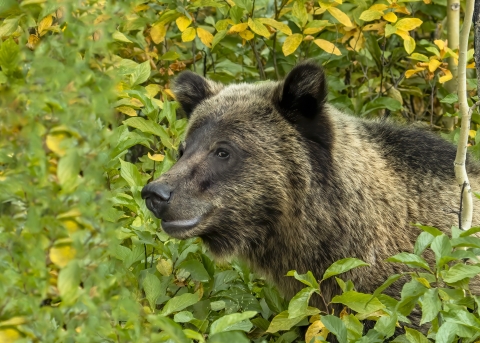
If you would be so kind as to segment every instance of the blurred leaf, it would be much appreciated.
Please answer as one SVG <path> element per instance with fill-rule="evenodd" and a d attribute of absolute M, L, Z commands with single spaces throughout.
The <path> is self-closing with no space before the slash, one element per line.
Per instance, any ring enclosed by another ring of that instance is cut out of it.
<path fill-rule="evenodd" d="M 343 12 L 339 9 L 335 7 L 329 7 L 327 10 L 330 14 L 342 24 L 347 27 L 352 27 L 353 25 L 348 16 L 348 15 Z"/>
<path fill-rule="evenodd" d="M 340 343 L 347 343 L 347 330 L 345 326 L 345 325 L 340 318 L 330 315 L 326 315 L 328 316 L 322 316 L 321 319 L 322 322 L 329 331 L 335 335 L 339 342 Z"/>
<path fill-rule="evenodd" d="M 474 265 L 468 265 L 461 263 L 459 263 L 450 268 L 445 274 L 443 278 L 445 282 L 449 283 L 453 283 L 461 280 L 465 278 L 471 278 L 479 274 L 480 274 L 480 266 Z"/>
<path fill-rule="evenodd" d="M 210 334 L 213 335 L 219 332 L 230 331 L 232 326 L 245 320 L 254 317 L 257 313 L 254 311 L 247 311 L 242 313 L 237 313 L 226 315 L 220 318 L 211 324 L 210 330 Z"/>
<path fill-rule="evenodd" d="M 304 37 L 300 34 L 293 34 L 285 39 L 285 41 L 282 47 L 282 50 L 285 56 L 287 56 L 295 52 L 301 43 Z"/>
<path fill-rule="evenodd" d="M 255 18 L 254 19 L 248 18 L 248 25 L 253 32 L 257 34 L 266 38 L 269 38 L 271 34 L 270 33 L 268 30 L 259 19 Z"/>
<path fill-rule="evenodd" d="M 160 281 L 154 274 L 148 273 L 147 273 L 143 281 L 143 288 L 145 292 L 147 300 L 148 300 L 151 308 L 154 309 L 156 308 L 156 301 L 158 297 L 162 295 L 161 289 L 161 285 Z"/>
<path fill-rule="evenodd" d="M 180 311 L 198 302 L 199 301 L 199 297 L 198 293 L 193 294 L 191 293 L 186 293 L 175 297 L 169 300 L 165 305 L 161 312 L 161 316 L 166 316 L 172 313 Z"/>
<path fill-rule="evenodd" d="M 332 54 L 339 56 L 342 55 L 342 54 L 338 48 L 332 43 L 326 40 L 322 39 L 315 39 L 314 42 L 316 45 L 326 52 Z"/>

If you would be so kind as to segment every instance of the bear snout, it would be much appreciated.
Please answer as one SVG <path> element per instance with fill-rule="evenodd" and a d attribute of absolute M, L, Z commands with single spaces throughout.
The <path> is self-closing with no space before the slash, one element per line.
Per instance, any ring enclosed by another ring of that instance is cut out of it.
<path fill-rule="evenodd" d="M 159 219 L 164 219 L 167 209 L 173 190 L 167 183 L 152 182 L 145 186 L 142 190 L 141 195 L 144 200 L 145 198 L 147 208 Z"/>

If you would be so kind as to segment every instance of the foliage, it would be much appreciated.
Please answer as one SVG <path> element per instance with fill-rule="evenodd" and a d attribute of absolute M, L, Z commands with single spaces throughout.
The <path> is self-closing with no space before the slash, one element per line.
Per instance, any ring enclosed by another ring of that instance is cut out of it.
<path fill-rule="evenodd" d="M 287 274 L 308 285 L 291 299 L 287 310 L 274 317 L 267 331 L 272 332 L 290 330 L 293 325 L 309 317 L 309 326 L 306 332 L 305 342 L 316 342 L 325 341 L 329 333 L 334 334 L 340 343 L 361 342 L 382 342 L 392 337 L 396 329 L 405 326 L 405 333 L 396 337 L 392 342 L 428 343 L 431 338 L 438 342 L 477 342 L 480 336 L 480 296 L 470 293 L 469 281 L 480 273 L 480 265 L 478 257 L 480 246 L 480 239 L 471 235 L 480 232 L 480 228 L 476 227 L 466 231 L 462 231 L 452 226 L 451 238 L 435 228 L 418 225 L 423 231 L 417 239 L 414 253 L 403 252 L 391 257 L 386 261 L 405 264 L 415 271 L 392 275 L 372 294 L 365 294 L 356 291 L 354 285 L 351 281 L 346 282 L 339 278 L 336 279 L 343 293 L 334 297 L 329 305 L 336 304 L 344 304 L 344 310 L 336 317 L 308 307 L 309 298 L 314 292 L 321 296 L 322 282 L 328 278 L 367 264 L 356 259 L 348 258 L 337 262 L 329 268 L 318 283 L 311 273 L 300 275 L 293 271 Z M 416 306 L 423 311 L 418 324 L 430 323 L 427 335 L 408 327 L 410 321 L 407 317 L 414 311 Z M 401 292 L 401 297 L 397 300 L 383 293 L 390 286 L 401 278 L 408 278 Z M 435 266 L 429 266 L 422 256 L 431 252 L 435 257 Z M 374 321 L 372 328 L 365 332 L 363 320 Z"/>
<path fill-rule="evenodd" d="M 239 262 L 215 266 L 198 239 L 179 241 L 166 237 L 140 197 L 141 187 L 173 166 L 186 124 L 170 89 L 171 78 L 187 68 L 224 83 L 282 78 L 297 61 L 311 57 L 324 65 L 329 80 L 330 102 L 348 113 L 369 117 L 388 116 L 401 121 L 427 121 L 433 128 L 449 130 L 443 119 L 457 117 L 456 98 L 441 86 L 450 76 L 445 59 L 458 53 L 446 44 L 442 22 L 446 4 L 443 0 L 416 2 L 341 0 L 320 2 L 276 0 L 183 0 L 131 2 L 99 1 L 72 2 L 3 0 L 0 4 L 0 138 L 0 342 L 128 342 L 132 341 L 209 342 L 292 342 L 304 339 L 299 327 L 308 325 L 307 337 L 321 339 L 330 331 L 342 341 L 372 341 L 387 337 L 398 319 L 403 319 L 411 305 L 418 302 L 429 310 L 424 321 L 432 321 L 431 335 L 446 331 L 452 342 L 459 327 L 475 337 L 478 314 L 465 311 L 479 300 L 458 291 L 466 287 L 462 276 L 472 276 L 478 266 L 458 264 L 449 268 L 450 255 L 459 260 L 479 247 L 474 239 L 458 235 L 452 239 L 430 232 L 434 239 L 422 233 L 421 248 L 439 249 L 439 264 L 430 271 L 419 254 L 399 254 L 391 260 L 426 269 L 427 273 L 410 274 L 403 308 L 379 293 L 373 298 L 355 292 L 352 283 L 345 283 L 344 294 L 335 300 L 356 311 L 335 317 L 308 306 L 308 298 L 321 290 L 314 276 L 289 273 L 308 286 L 287 304 L 277 291 Z M 366 298 L 378 321 L 374 330 L 361 340 L 361 315 Z M 333 277 L 364 262 L 349 259 L 336 263 L 322 278 Z M 417 332 L 408 331 L 405 338 L 412 342 L 426 341 Z M 480 116 L 473 114 L 472 146 L 475 142 Z M 451 283 L 452 288 L 431 286 L 435 278 Z M 473 244 L 473 249 L 451 251 L 450 247 Z M 476 88 L 475 80 L 470 79 L 469 90 Z M 417 285 L 423 293 L 410 294 Z M 478 156 L 478 145 L 471 149 Z"/>

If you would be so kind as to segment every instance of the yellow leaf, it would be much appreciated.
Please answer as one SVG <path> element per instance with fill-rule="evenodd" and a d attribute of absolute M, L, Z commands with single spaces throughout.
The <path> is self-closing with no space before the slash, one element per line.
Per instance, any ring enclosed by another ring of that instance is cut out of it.
<path fill-rule="evenodd" d="M 21 337 L 20 333 L 15 329 L 11 328 L 3 328 L 5 329 L 0 329 L 0 342 L 5 343 L 13 343 L 20 339 Z"/>
<path fill-rule="evenodd" d="M 112 39 L 113 38 L 118 41 L 129 43 L 132 43 L 132 41 L 126 37 L 127 36 L 119 31 L 115 31 L 112 35 Z"/>
<path fill-rule="evenodd" d="M 174 94 L 171 90 L 172 89 L 164 89 L 164 91 L 162 91 L 170 97 L 170 98 L 175 99 L 176 99 L 175 95 Z"/>
<path fill-rule="evenodd" d="M 182 32 L 191 24 L 192 20 L 189 18 L 185 16 L 181 16 L 176 19 L 176 23 L 179 30 Z"/>
<path fill-rule="evenodd" d="M 253 32 L 266 38 L 268 38 L 270 37 L 270 33 L 268 30 L 258 19 L 254 18 L 253 21 L 250 17 L 248 20 L 248 25 Z"/>
<path fill-rule="evenodd" d="M 181 37 L 183 42 L 189 42 L 193 40 L 196 36 L 196 31 L 193 27 L 189 27 L 183 32 Z"/>
<path fill-rule="evenodd" d="M 373 10 L 369 9 L 362 12 L 359 18 L 364 21 L 372 21 L 380 19 L 382 17 L 383 13 L 382 11 Z"/>
<path fill-rule="evenodd" d="M 62 133 L 56 133 L 52 134 L 48 134 L 46 138 L 46 144 L 48 148 L 59 156 L 64 156 L 66 151 L 64 147 L 62 146 L 62 142 L 68 137 L 66 134 Z"/>
<path fill-rule="evenodd" d="M 160 162 L 164 160 L 164 155 L 160 154 L 157 154 L 151 155 L 150 152 L 148 152 L 147 156 L 148 154 L 148 156 L 151 160 Z"/>
<path fill-rule="evenodd" d="M 125 106 L 121 106 L 116 108 L 119 112 L 123 113 L 129 116 L 137 116 L 137 113 L 133 108 Z"/>
<path fill-rule="evenodd" d="M 309 342 L 313 339 L 317 337 L 322 337 L 326 339 L 329 332 L 328 330 L 323 323 L 319 320 L 313 322 L 308 328 L 305 335 L 305 342 Z"/>
<path fill-rule="evenodd" d="M 301 43 L 304 37 L 300 34 L 294 34 L 292 35 L 287 37 L 282 47 L 282 50 L 285 56 L 287 56 L 295 52 Z"/>
<path fill-rule="evenodd" d="M 428 57 L 422 54 L 417 53 L 413 53 L 410 57 L 412 59 L 413 59 L 424 62 L 429 62 L 429 61 Z"/>
<path fill-rule="evenodd" d="M 53 20 L 53 19 L 52 15 L 49 15 L 42 19 L 38 25 L 38 33 L 41 37 L 42 36 L 46 33 L 48 28 L 51 27 Z"/>
<path fill-rule="evenodd" d="M 394 33 L 400 36 L 401 37 L 405 40 L 409 38 L 410 36 L 408 32 L 403 30 L 397 29 L 396 29 Z M 396 28 L 394 27 L 393 27 L 394 29 Z"/>
<path fill-rule="evenodd" d="M 23 325 L 23 324 L 27 323 L 27 321 L 26 317 L 16 316 L 18 317 L 13 317 L 7 320 L 0 322 L 0 327 L 11 326 Z"/>
<path fill-rule="evenodd" d="M 159 44 L 160 43 L 164 40 L 166 33 L 166 27 L 162 24 L 153 25 L 150 31 L 150 36 L 155 44 Z"/>
<path fill-rule="evenodd" d="M 214 37 L 210 32 L 200 27 L 198 27 L 197 30 L 197 34 L 200 39 L 204 45 L 208 46 L 206 47 L 211 47 L 212 42 Z"/>
<path fill-rule="evenodd" d="M 406 71 L 405 73 L 405 77 L 408 78 L 409 78 L 415 74 L 421 72 L 425 70 L 425 68 L 414 68 L 416 69 L 411 69 Z"/>
<path fill-rule="evenodd" d="M 383 17 L 383 19 L 389 22 L 394 23 L 396 22 L 398 18 L 397 18 L 396 14 L 392 12 L 390 12 L 386 13 Z"/>
<path fill-rule="evenodd" d="M 438 60 L 434 58 L 430 60 L 428 64 L 428 68 L 430 72 L 434 72 L 441 64 L 442 63 Z"/>
<path fill-rule="evenodd" d="M 431 0 L 424 0 L 422 1 L 426 4 L 429 4 L 433 1 Z"/>
<path fill-rule="evenodd" d="M 172 274 L 173 269 L 173 265 L 172 260 L 168 259 L 159 259 L 156 267 L 160 274 L 164 276 L 168 276 Z"/>
<path fill-rule="evenodd" d="M 248 27 L 248 23 L 241 23 L 234 25 L 229 29 L 228 33 L 239 33 L 246 30 Z"/>
<path fill-rule="evenodd" d="M 445 41 L 441 40 L 434 40 L 434 44 L 438 46 L 437 47 L 441 50 L 444 50 L 445 48 Z"/>
<path fill-rule="evenodd" d="M 415 50 L 416 45 L 415 40 L 411 37 L 410 36 L 406 39 L 404 39 L 404 47 L 407 53 L 410 54 Z"/>
<path fill-rule="evenodd" d="M 68 263 L 69 262 L 75 258 L 76 252 L 70 245 L 64 245 L 60 246 L 55 246 L 50 249 L 50 254 L 49 252 L 50 259 L 54 264 L 61 268 L 65 267 Z"/>
<path fill-rule="evenodd" d="M 40 39 L 37 35 L 31 34 L 28 39 L 26 46 L 30 49 L 33 50 L 37 46 L 40 41 Z"/>
<path fill-rule="evenodd" d="M 318 39 L 314 40 L 314 43 L 323 50 L 328 53 L 333 54 L 338 56 L 342 55 L 341 51 L 332 43 L 326 40 L 322 39 Z"/>
<path fill-rule="evenodd" d="M 244 31 L 239 33 L 240 37 L 248 41 L 249 40 L 250 40 L 254 38 L 254 34 L 250 30 L 246 30 Z"/>
<path fill-rule="evenodd" d="M 475 67 L 475 62 L 473 62 L 469 64 L 465 67 L 468 69 L 474 69 Z"/>
<path fill-rule="evenodd" d="M 350 19 L 347 14 L 346 14 L 339 9 L 335 7 L 329 7 L 327 10 L 330 14 L 342 24 L 347 27 L 352 27 L 353 25 Z"/>
<path fill-rule="evenodd" d="M 474 130 L 469 130 L 469 135 L 471 138 L 475 138 L 476 134 L 476 131 Z"/>
<path fill-rule="evenodd" d="M 77 231 L 80 227 L 78 223 L 74 220 L 63 220 L 62 223 L 65 227 L 69 233 L 72 233 Z"/>
<path fill-rule="evenodd" d="M 382 12 L 386 10 L 387 8 L 388 10 L 388 6 L 384 4 L 376 4 L 372 5 L 369 9 L 369 10 L 378 11 L 382 11 Z"/>
<path fill-rule="evenodd" d="M 227 29 L 228 25 L 232 25 L 234 24 L 232 20 L 230 19 L 221 19 L 223 20 L 219 20 L 215 25 L 215 29 L 216 27 L 217 31 L 222 31 Z"/>
<path fill-rule="evenodd" d="M 278 30 L 287 35 L 291 35 L 293 33 L 292 32 L 289 26 L 283 23 L 277 21 L 271 18 L 261 18 L 257 19 L 262 23 L 270 26 Z"/>
<path fill-rule="evenodd" d="M 393 26 L 389 24 L 386 24 L 385 27 L 385 36 L 388 37 L 395 33 L 397 33 L 398 30 Z"/>
<path fill-rule="evenodd" d="M 443 69 L 441 70 L 443 71 L 445 75 L 439 78 L 439 82 L 442 83 L 444 83 L 452 79 L 453 77 L 453 76 L 450 70 L 441 68 Z"/>
<path fill-rule="evenodd" d="M 394 12 L 398 13 L 402 13 L 408 15 L 412 14 L 411 13 L 410 10 L 406 8 L 404 4 L 392 3 L 391 7 L 394 8 Z"/>
<path fill-rule="evenodd" d="M 156 84 L 150 84 L 145 87 L 145 91 L 146 90 L 148 96 L 151 98 L 157 95 L 161 89 L 160 85 Z"/>
<path fill-rule="evenodd" d="M 405 19 L 400 19 L 395 25 L 396 28 L 400 30 L 409 31 L 410 31 L 418 27 L 423 23 L 422 20 L 421 20 L 417 18 L 403 18 Z"/>
<path fill-rule="evenodd" d="M 318 33 L 318 32 L 322 31 L 325 27 L 325 26 L 323 27 L 318 27 L 306 28 L 303 32 L 303 34 L 309 35 Z"/>

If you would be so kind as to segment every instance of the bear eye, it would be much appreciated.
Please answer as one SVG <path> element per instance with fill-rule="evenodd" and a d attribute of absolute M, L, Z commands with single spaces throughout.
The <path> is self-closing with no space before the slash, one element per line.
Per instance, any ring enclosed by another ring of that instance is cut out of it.
<path fill-rule="evenodd" d="M 226 159 L 230 156 L 229 152 L 224 149 L 220 148 L 221 149 L 217 149 L 215 153 L 215 156 L 222 159 Z"/>

